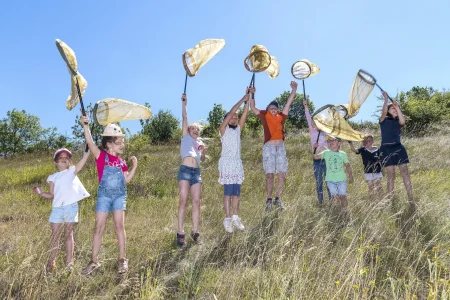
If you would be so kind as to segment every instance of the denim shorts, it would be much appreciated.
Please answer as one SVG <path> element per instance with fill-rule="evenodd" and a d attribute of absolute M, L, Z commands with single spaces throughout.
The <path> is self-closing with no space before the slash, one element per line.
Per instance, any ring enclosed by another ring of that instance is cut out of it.
<path fill-rule="evenodd" d="M 339 195 L 344 196 L 346 196 L 347 184 L 347 182 L 345 181 L 337 182 L 333 182 L 327 181 L 327 186 L 329 190 L 331 196 Z"/>
<path fill-rule="evenodd" d="M 224 184 L 224 196 L 235 196 L 240 197 L 241 189 L 241 184 Z"/>
<path fill-rule="evenodd" d="M 51 223 L 77 223 L 78 221 L 78 202 L 76 202 L 71 204 L 63 206 L 57 207 L 53 207 L 48 221 Z"/>
<path fill-rule="evenodd" d="M 189 181 L 190 186 L 191 186 L 198 183 L 202 183 L 201 175 L 200 172 L 200 168 L 196 168 L 185 166 L 186 165 L 181 165 L 179 169 L 178 176 L 178 181 L 184 180 Z"/>
<path fill-rule="evenodd" d="M 103 188 L 99 185 L 97 200 L 96 208 L 95 212 L 108 212 L 120 210 L 126 210 L 126 202 L 127 194 L 125 188 L 119 189 L 109 189 Z"/>

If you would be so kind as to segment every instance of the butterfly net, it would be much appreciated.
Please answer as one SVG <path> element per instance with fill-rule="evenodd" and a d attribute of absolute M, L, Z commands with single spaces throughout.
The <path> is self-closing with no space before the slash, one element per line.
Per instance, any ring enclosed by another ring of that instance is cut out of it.
<path fill-rule="evenodd" d="M 251 72 L 260 72 L 264 71 L 270 67 L 272 58 L 264 45 L 254 45 L 251 49 L 249 55 L 245 58 L 244 63 L 246 69 Z M 275 70 L 278 63 L 277 61 L 273 66 L 274 70 Z M 279 66 L 278 69 L 279 72 Z"/>
<path fill-rule="evenodd" d="M 320 69 L 316 64 L 312 63 L 306 59 L 303 59 L 296 62 L 295 62 L 291 68 L 291 72 L 294 78 L 303 80 L 318 73 L 319 73 Z"/>
<path fill-rule="evenodd" d="M 326 105 L 315 112 L 312 117 L 315 124 L 318 129 L 326 133 L 340 138 L 344 140 L 353 141 L 362 141 L 364 137 L 363 133 L 353 130 L 346 120 L 345 117 L 347 113 L 345 106 Z"/>
<path fill-rule="evenodd" d="M 127 120 L 148 119 L 151 117 L 152 113 L 148 107 L 124 100 L 115 98 L 107 98 L 97 102 L 94 107 L 93 114 L 94 120 L 97 124 L 105 126 L 110 123 L 118 122 Z"/>
<path fill-rule="evenodd" d="M 66 108 L 71 111 L 80 101 L 76 85 L 78 80 L 81 96 L 83 97 L 86 89 L 88 85 L 85 79 L 78 71 L 78 66 L 76 57 L 74 51 L 65 43 L 57 38 L 56 45 L 62 57 L 66 63 L 68 71 L 71 76 L 71 93 L 66 100 Z"/>
<path fill-rule="evenodd" d="M 376 81 L 371 75 L 367 73 L 362 70 L 360 70 L 357 75 L 354 81 L 350 92 L 348 108 L 348 114 L 347 119 L 354 117 L 358 113 L 361 106 L 366 100 L 373 89 L 375 85 Z"/>
<path fill-rule="evenodd" d="M 191 77 L 195 76 L 200 68 L 204 65 L 211 59 L 224 47 L 225 43 L 225 39 L 206 39 L 201 41 L 193 48 L 189 49 L 182 54 L 183 65 L 188 75 Z"/>

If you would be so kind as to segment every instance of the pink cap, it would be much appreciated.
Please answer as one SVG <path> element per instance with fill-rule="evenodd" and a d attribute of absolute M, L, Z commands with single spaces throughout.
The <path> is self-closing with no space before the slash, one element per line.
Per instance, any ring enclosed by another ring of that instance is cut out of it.
<path fill-rule="evenodd" d="M 69 157 L 70 158 L 72 158 L 72 154 L 71 151 L 65 148 L 60 148 L 62 149 L 58 149 L 54 154 L 53 159 L 55 161 L 57 156 L 61 153 L 65 152 Z"/>

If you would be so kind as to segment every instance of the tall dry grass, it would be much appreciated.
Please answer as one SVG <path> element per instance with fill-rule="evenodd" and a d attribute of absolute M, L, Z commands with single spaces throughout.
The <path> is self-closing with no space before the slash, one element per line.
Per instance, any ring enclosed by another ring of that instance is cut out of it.
<path fill-rule="evenodd" d="M 202 211 L 202 247 L 189 243 L 185 249 L 179 251 L 175 245 L 178 197 L 176 176 L 180 162 L 178 146 L 151 146 L 137 153 L 128 153 L 139 158 L 137 175 L 129 185 L 126 219 L 127 247 L 130 269 L 126 276 L 118 277 L 116 273 L 118 252 L 112 221 L 108 220 L 100 255 L 102 266 L 94 276 L 86 277 L 78 274 L 90 259 L 97 180 L 92 158 L 78 176 L 93 196 L 80 202 L 80 221 L 75 230 L 75 270 L 68 274 L 64 268 L 64 250 L 59 251 L 57 271 L 45 276 L 44 268 L 48 255 L 50 228 L 47 221 L 52 203 L 31 193 L 31 187 L 37 184 L 45 185 L 46 177 L 55 170 L 50 156 L 20 157 L 0 162 L 0 299 L 309 299 L 450 299 L 450 191 L 449 137 L 440 135 L 419 139 L 403 139 L 410 156 L 414 196 L 419 202 L 418 211 L 411 211 L 408 207 L 404 188 L 399 175 L 396 184 L 396 198 L 392 201 L 382 198 L 372 201 L 368 199 L 366 184 L 363 179 L 361 158 L 350 153 L 347 145 L 341 146 L 348 154 L 354 171 L 355 183 L 348 188 L 350 221 L 344 225 L 336 220 L 329 207 L 318 208 L 308 139 L 304 134 L 288 137 L 286 143 L 290 169 L 283 198 L 288 210 L 264 213 L 265 192 L 261 157 L 262 139 L 243 138 L 243 159 L 246 177 L 242 189 L 240 216 L 246 226 L 246 231 L 226 234 L 223 228 L 222 187 L 217 181 L 218 176 L 217 163 L 220 156 L 220 142 L 210 139 L 208 153 L 211 159 L 202 165 L 203 190 Z M 189 210 L 185 230 L 189 233 L 191 226 Z"/>

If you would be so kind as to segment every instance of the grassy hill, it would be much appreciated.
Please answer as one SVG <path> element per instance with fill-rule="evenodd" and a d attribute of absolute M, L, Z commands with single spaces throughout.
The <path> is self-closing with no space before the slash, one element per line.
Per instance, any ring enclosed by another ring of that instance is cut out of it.
<path fill-rule="evenodd" d="M 243 299 L 450 299 L 450 140 L 446 134 L 416 139 L 403 139 L 409 154 L 415 200 L 419 201 L 418 210 L 412 213 L 408 208 L 406 193 L 397 169 L 396 196 L 392 202 L 386 199 L 369 200 L 360 157 L 350 153 L 348 145 L 343 143 L 342 149 L 348 153 L 356 181 L 348 189 L 351 220 L 344 228 L 335 222 L 328 207 L 317 207 L 309 140 L 306 135 L 300 134 L 286 139 L 289 170 L 283 199 L 288 209 L 284 212 L 264 213 L 265 188 L 261 157 L 262 139 L 243 138 L 242 158 L 246 175 L 242 190 L 240 216 L 246 226 L 246 231 L 226 234 L 223 228 L 222 187 L 218 182 L 217 164 L 221 149 L 219 140 L 208 140 L 210 159 L 202 165 L 203 191 L 201 225 L 204 244 L 198 247 L 190 242 L 184 250 L 178 250 L 175 245 L 178 198 L 177 173 L 180 161 L 179 146 L 152 146 L 128 155 L 137 155 L 139 165 L 136 176 L 128 186 L 128 197 L 126 218 L 127 248 L 130 270 L 126 277 L 116 275 L 118 252 L 112 220 L 108 220 L 100 255 L 102 266 L 93 277 L 78 275 L 90 259 L 97 183 L 96 169 L 92 157 L 78 176 L 92 196 L 80 202 L 80 221 L 75 230 L 75 270 L 69 275 L 64 269 L 64 250 L 59 251 L 57 271 L 46 277 L 44 269 L 48 254 L 50 227 L 47 221 L 51 210 L 51 202 L 33 194 L 30 189 L 39 183 L 47 190 L 46 177 L 55 171 L 50 155 L 26 156 L 0 161 L 0 299 L 11 299 Z M 191 222 L 189 209 L 185 231 L 190 232 Z M 81 153 L 75 153 L 74 162 L 79 160 Z"/>

